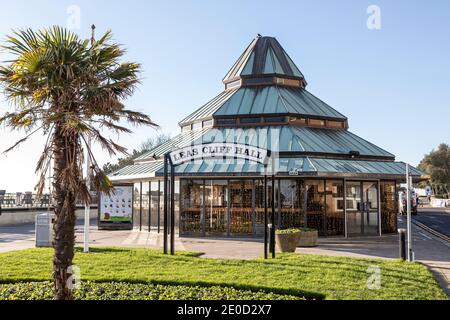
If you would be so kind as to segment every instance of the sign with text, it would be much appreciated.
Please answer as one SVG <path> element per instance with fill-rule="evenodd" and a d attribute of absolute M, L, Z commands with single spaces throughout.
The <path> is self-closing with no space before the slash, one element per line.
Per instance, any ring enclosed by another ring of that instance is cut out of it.
<path fill-rule="evenodd" d="M 99 198 L 99 227 L 106 225 L 128 224 L 132 224 L 133 214 L 133 185 L 115 185 L 113 192 L 109 195 L 102 193 Z"/>
<path fill-rule="evenodd" d="M 179 149 L 170 153 L 171 162 L 174 166 L 184 163 L 200 159 L 244 159 L 253 162 L 264 164 L 266 163 L 267 159 L 270 155 L 268 150 L 242 144 L 228 143 L 211 143 L 209 144 L 194 145 Z"/>

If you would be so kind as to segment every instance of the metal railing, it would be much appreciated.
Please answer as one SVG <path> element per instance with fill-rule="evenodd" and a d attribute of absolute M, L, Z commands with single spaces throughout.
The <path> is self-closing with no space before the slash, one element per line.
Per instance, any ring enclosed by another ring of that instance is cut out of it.
<path fill-rule="evenodd" d="M 45 209 L 52 206 L 52 199 L 50 194 L 44 194 L 40 196 L 31 192 L 27 192 L 7 193 L 3 190 L 0 190 L 0 205 L 4 210 L 9 209 Z M 97 193 L 91 193 L 92 199 L 91 207 L 97 205 Z M 80 207 L 84 206 L 83 201 L 77 201 L 76 206 Z"/>

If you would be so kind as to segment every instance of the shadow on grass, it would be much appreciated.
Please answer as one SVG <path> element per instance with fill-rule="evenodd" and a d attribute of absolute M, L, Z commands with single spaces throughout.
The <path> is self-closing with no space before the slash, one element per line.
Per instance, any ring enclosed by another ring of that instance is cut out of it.
<path fill-rule="evenodd" d="M 136 253 L 136 252 L 149 253 L 153 254 L 154 257 L 172 257 L 169 255 L 163 255 L 162 250 L 158 249 L 148 248 L 135 248 L 113 247 L 89 247 L 89 253 L 129 253 L 131 252 Z M 175 253 L 175 257 L 199 257 L 205 254 L 201 252 L 179 251 Z M 75 247 L 75 253 L 83 253 L 83 248 L 79 247 Z"/>
<path fill-rule="evenodd" d="M 176 286 L 197 287 L 203 287 L 207 288 L 217 286 L 237 289 L 240 290 L 246 290 L 254 292 L 274 293 L 275 294 L 296 296 L 308 300 L 324 300 L 326 297 L 322 294 L 314 292 L 295 289 L 286 289 L 252 285 L 245 285 L 232 283 L 222 282 L 189 281 L 189 282 L 173 280 L 174 281 L 166 280 L 154 280 L 146 281 L 138 280 L 116 281 L 112 281 L 108 279 L 104 280 L 100 279 L 95 281 L 91 280 L 89 281 L 100 283 L 123 282 L 135 284 L 142 284 L 165 285 Z"/>

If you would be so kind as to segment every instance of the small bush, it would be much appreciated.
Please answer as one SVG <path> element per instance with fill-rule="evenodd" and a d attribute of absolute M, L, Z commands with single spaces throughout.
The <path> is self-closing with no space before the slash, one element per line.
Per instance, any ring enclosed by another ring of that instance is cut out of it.
<path fill-rule="evenodd" d="M 75 299 L 80 300 L 300 300 L 303 298 L 287 295 L 282 295 L 260 291 L 239 290 L 231 287 L 213 286 L 209 287 L 170 285 L 138 284 L 119 282 L 96 283 L 96 282 L 87 281 L 81 283 L 81 288 L 74 291 Z M 48 282 L 32 282 L 8 284 L 0 284 L 0 300 L 49 300 L 53 299 L 53 283 Z"/>
<path fill-rule="evenodd" d="M 298 229 L 290 228 L 292 229 L 288 229 L 276 230 L 276 234 L 280 234 L 281 235 L 286 234 L 290 234 L 302 232 L 300 231 L 302 230 Z"/>
<path fill-rule="evenodd" d="M 316 229 L 308 228 L 289 228 L 291 229 L 277 230 L 276 229 L 276 234 L 289 234 L 302 232 L 306 232 L 317 231 Z"/>

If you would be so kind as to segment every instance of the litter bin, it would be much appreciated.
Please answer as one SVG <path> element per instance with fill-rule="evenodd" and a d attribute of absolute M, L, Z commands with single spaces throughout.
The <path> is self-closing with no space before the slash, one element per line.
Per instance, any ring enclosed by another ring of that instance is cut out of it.
<path fill-rule="evenodd" d="M 52 214 L 48 213 L 45 213 L 36 215 L 35 222 L 35 247 L 52 247 L 53 231 L 52 221 L 53 217 Z"/>

